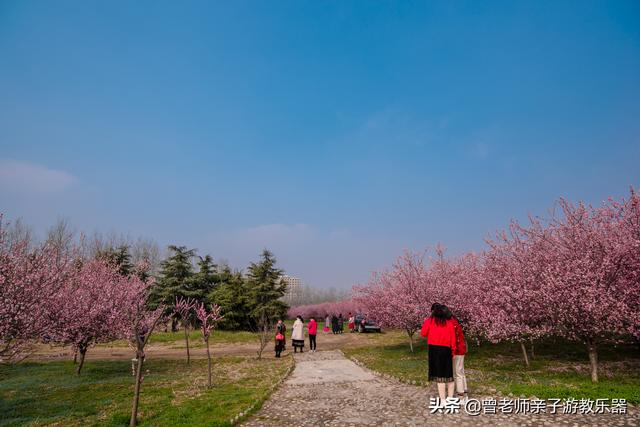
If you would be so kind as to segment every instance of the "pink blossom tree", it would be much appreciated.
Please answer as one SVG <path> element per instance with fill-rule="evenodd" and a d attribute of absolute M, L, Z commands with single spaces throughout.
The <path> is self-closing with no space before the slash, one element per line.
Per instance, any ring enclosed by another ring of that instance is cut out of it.
<path fill-rule="evenodd" d="M 374 274 L 368 286 L 354 288 L 361 302 L 365 306 L 369 317 L 373 318 L 383 327 L 403 329 L 407 334 L 411 351 L 413 352 L 414 336 L 416 331 L 420 328 L 425 317 L 429 316 L 431 304 L 437 300 L 440 295 L 440 290 L 434 287 L 432 279 L 424 262 L 425 253 L 417 254 L 406 251 L 402 256 L 398 258 L 390 271 Z"/>
<path fill-rule="evenodd" d="M 128 286 L 124 287 L 124 291 L 122 307 L 123 336 L 129 339 L 136 351 L 136 358 L 134 359 L 136 363 L 134 392 L 130 422 L 130 426 L 133 427 L 137 424 L 137 416 L 142 383 L 143 379 L 143 369 L 145 357 L 145 348 L 153 331 L 162 317 L 166 307 L 161 304 L 154 310 L 148 310 L 148 300 L 150 289 L 153 284 L 153 277 L 147 280 L 143 280 L 137 275 L 132 275 L 129 279 Z"/>
<path fill-rule="evenodd" d="M 211 305 L 211 308 L 208 312 L 203 302 L 196 309 L 196 315 L 200 323 L 200 328 L 206 348 L 208 363 L 208 387 L 212 388 L 212 370 L 211 357 L 209 343 L 209 338 L 217 323 L 219 321 L 224 317 L 220 315 L 221 307 L 215 304 Z"/>
<path fill-rule="evenodd" d="M 591 368 L 591 378 L 593 382 L 598 382 L 598 345 L 624 333 L 638 334 L 638 295 L 640 291 L 640 268 L 638 252 L 640 245 L 640 221 L 638 196 L 632 189 L 630 199 L 619 202 L 611 201 L 597 208 L 583 204 L 574 205 L 563 199 L 559 201 L 561 215 L 554 215 L 550 221 L 551 239 L 554 251 L 546 266 L 549 292 L 545 294 L 548 305 L 553 306 L 553 323 L 556 333 L 570 339 L 581 340 L 587 347 Z"/>
<path fill-rule="evenodd" d="M 92 345 L 112 341 L 124 335 L 123 327 L 126 327 L 122 311 L 127 295 L 127 287 L 131 285 L 131 279 L 120 274 L 117 267 L 102 260 L 94 259 L 85 261 L 78 260 L 78 266 L 74 268 L 75 274 L 69 276 L 63 285 L 58 289 L 57 293 L 50 301 L 49 319 L 52 325 L 50 335 L 52 341 L 66 345 L 71 345 L 80 357 L 76 370 L 77 375 L 81 373 L 84 363 L 86 352 Z"/>
<path fill-rule="evenodd" d="M 27 236 L 19 236 L 13 239 L 9 239 L 0 214 L 0 362 L 16 362 L 26 357 L 32 344 L 39 339 L 48 337 L 50 324 L 47 314 L 48 302 L 60 287 L 64 284 L 71 269 L 72 260 L 66 254 L 59 251 L 50 242 L 32 248 Z"/>
<path fill-rule="evenodd" d="M 174 306 L 174 315 L 176 315 L 180 318 L 183 325 L 185 336 L 186 347 L 187 355 L 187 364 L 190 364 L 189 334 L 188 331 L 192 313 L 192 310 L 196 308 L 197 305 L 195 300 L 188 298 L 177 297 Z"/>
<path fill-rule="evenodd" d="M 476 324 L 484 333 L 489 340 L 494 342 L 504 340 L 520 343 L 526 367 L 530 365 L 526 349 L 525 342 L 543 337 L 552 332 L 550 320 L 550 307 L 545 296 L 550 292 L 545 279 L 545 270 L 548 260 L 553 255 L 548 242 L 549 232 L 537 221 L 532 219 L 530 228 L 523 227 L 513 221 L 508 231 L 498 233 L 495 239 L 488 241 L 489 249 L 484 256 L 484 265 L 476 294 L 481 298 L 476 308 Z"/>
<path fill-rule="evenodd" d="M 361 308 L 354 299 L 346 299 L 346 300 L 327 302 L 297 306 L 290 308 L 288 312 L 288 318 L 294 318 L 299 315 L 305 319 L 312 317 L 320 319 L 327 315 L 337 315 L 342 314 L 346 316 L 349 313 L 357 313 L 361 311 Z"/>

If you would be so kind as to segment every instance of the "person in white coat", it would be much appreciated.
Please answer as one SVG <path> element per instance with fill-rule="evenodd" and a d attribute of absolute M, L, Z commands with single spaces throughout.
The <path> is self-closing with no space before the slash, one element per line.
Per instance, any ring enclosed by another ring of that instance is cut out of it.
<path fill-rule="evenodd" d="M 301 316 L 297 316 L 297 317 L 293 325 L 292 336 L 292 342 L 295 354 L 296 353 L 299 348 L 301 353 L 303 352 L 305 340 L 304 333 L 304 324 Z"/>

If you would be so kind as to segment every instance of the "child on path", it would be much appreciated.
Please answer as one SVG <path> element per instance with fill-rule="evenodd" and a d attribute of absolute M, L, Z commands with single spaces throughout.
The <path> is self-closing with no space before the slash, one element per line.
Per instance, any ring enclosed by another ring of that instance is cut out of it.
<path fill-rule="evenodd" d="M 462 328 L 456 317 L 452 315 L 451 311 L 446 306 L 447 315 L 451 320 L 455 329 L 456 343 L 456 349 L 453 353 L 454 377 L 455 379 L 456 391 L 459 397 L 463 398 L 468 391 L 466 377 L 464 369 L 464 359 L 467 349 L 465 340 Z"/>

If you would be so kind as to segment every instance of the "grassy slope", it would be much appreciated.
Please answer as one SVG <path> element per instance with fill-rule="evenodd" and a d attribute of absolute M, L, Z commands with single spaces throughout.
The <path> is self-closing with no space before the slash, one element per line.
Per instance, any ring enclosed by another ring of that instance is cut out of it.
<path fill-rule="evenodd" d="M 0 426 L 37 425 L 102 425 L 111 426 L 128 425 L 129 414 L 133 390 L 133 381 L 130 362 L 88 362 L 81 377 L 74 375 L 72 362 L 27 363 L 14 366 L 0 366 Z M 214 388 L 206 389 L 206 360 L 195 360 L 189 368 L 184 361 L 166 360 L 150 360 L 145 365 L 146 374 L 143 384 L 139 418 L 141 425 L 168 426 L 206 425 L 211 426 L 230 425 L 229 420 L 237 414 L 247 409 L 257 401 L 263 401 L 268 395 L 270 387 L 285 375 L 287 368 L 293 363 L 290 358 L 259 361 L 253 358 L 236 357 L 214 358 Z"/>
<path fill-rule="evenodd" d="M 636 346 L 630 345 L 608 346 L 600 349 L 600 383 L 594 384 L 590 381 L 588 359 L 584 346 L 560 341 L 550 342 L 536 344 L 536 356 L 528 370 L 524 368 L 520 347 L 515 344 L 504 343 L 496 345 L 484 343 L 479 347 L 471 344 L 464 362 L 470 389 L 477 394 L 491 394 L 497 391 L 504 395 L 512 394 L 516 396 L 535 396 L 541 398 L 626 398 L 630 403 L 640 404 L 640 354 Z M 398 332 L 388 332 L 380 336 L 375 345 L 344 350 L 348 356 L 355 357 L 373 370 L 389 374 L 406 381 L 427 382 L 427 347 L 422 342 L 417 345 L 414 353 L 410 352 L 406 336 Z"/>

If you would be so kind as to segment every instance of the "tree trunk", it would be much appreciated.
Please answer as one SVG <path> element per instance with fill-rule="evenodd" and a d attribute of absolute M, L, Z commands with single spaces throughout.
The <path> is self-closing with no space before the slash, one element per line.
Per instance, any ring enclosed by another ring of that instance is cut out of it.
<path fill-rule="evenodd" d="M 135 381 L 134 396 L 133 400 L 132 411 L 130 421 L 130 427 L 133 427 L 137 425 L 137 416 L 139 401 L 141 384 L 142 380 L 142 373 L 144 358 L 144 352 L 138 349 L 137 354 L 137 365 Z"/>
<path fill-rule="evenodd" d="M 535 358 L 534 347 L 534 342 L 532 338 L 530 341 L 530 347 L 531 359 L 533 360 Z"/>
<path fill-rule="evenodd" d="M 410 349 L 412 353 L 414 352 L 413 341 L 413 332 L 412 332 L 409 330 L 407 330 L 407 333 L 409 337 L 410 347 Z"/>
<path fill-rule="evenodd" d="M 74 355 L 73 362 L 74 365 L 77 364 L 77 357 L 78 353 L 76 348 L 74 351 Z"/>
<path fill-rule="evenodd" d="M 530 366 L 529 360 L 524 342 L 523 341 L 519 341 L 520 344 L 524 359 L 525 364 L 528 369 Z"/>
<path fill-rule="evenodd" d="M 206 347 L 208 362 L 208 387 L 211 388 L 212 386 L 212 368 L 210 352 L 209 345 L 209 341 L 207 337 L 206 342 Z"/>
<path fill-rule="evenodd" d="M 594 383 L 598 382 L 598 361 L 597 346 L 595 342 L 589 339 L 587 342 L 588 353 L 591 367 L 591 379 Z"/>
<path fill-rule="evenodd" d="M 187 360 L 187 364 L 190 364 L 190 355 L 189 342 L 188 327 L 186 323 L 184 326 L 185 338 L 186 342 Z"/>
<path fill-rule="evenodd" d="M 268 327 L 266 319 L 262 319 L 262 324 L 260 327 L 260 347 L 258 351 L 258 359 L 260 360 L 265 347 L 266 347 L 268 341 L 267 337 L 268 333 Z"/>
<path fill-rule="evenodd" d="M 171 323 L 171 332 L 177 332 L 177 320 L 174 318 L 172 318 Z"/>
<path fill-rule="evenodd" d="M 78 365 L 76 369 L 76 374 L 79 375 L 80 375 L 84 362 L 87 349 L 85 348 L 81 348 L 78 350 L 80 354 L 80 360 Z"/>

